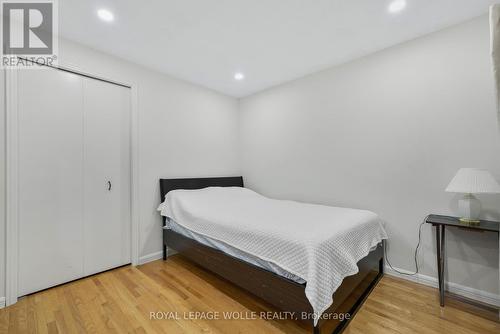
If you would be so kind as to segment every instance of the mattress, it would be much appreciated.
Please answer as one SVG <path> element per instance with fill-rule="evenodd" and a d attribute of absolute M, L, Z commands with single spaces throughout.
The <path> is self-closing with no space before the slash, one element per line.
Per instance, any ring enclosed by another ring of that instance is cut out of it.
<path fill-rule="evenodd" d="M 304 279 L 290 273 L 272 262 L 266 261 L 227 244 L 223 242 L 206 236 L 195 232 L 181 225 L 177 224 L 174 220 L 167 217 L 165 229 L 169 229 L 188 238 L 192 239 L 204 245 L 221 251 L 231 256 L 264 269 L 301 284 L 305 283 Z"/>
<path fill-rule="evenodd" d="M 164 201 L 158 209 L 162 215 L 171 219 L 188 230 L 220 242 L 259 259 L 275 265 L 289 273 L 306 281 L 305 294 L 312 306 L 315 325 L 323 313 L 333 303 L 333 294 L 340 285 L 345 277 L 359 273 L 358 261 L 368 255 L 371 249 L 388 236 L 378 216 L 371 211 L 311 204 L 267 198 L 249 189 L 237 187 L 209 187 L 204 189 L 190 190 L 177 189 L 167 193 Z"/>

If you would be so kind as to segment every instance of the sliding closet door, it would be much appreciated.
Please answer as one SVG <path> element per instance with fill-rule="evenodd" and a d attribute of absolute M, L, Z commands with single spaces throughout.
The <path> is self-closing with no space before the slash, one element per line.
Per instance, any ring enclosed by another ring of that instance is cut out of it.
<path fill-rule="evenodd" d="M 91 274 L 125 264 L 130 263 L 131 228 L 130 201 L 130 89 L 125 87 L 93 79 L 85 78 L 83 82 L 84 102 L 84 179 L 84 267 L 85 275 Z"/>
<path fill-rule="evenodd" d="M 82 88 L 83 82 L 81 76 L 49 68 L 34 70 L 18 70 L 19 167 L 19 295 L 23 295 L 80 277 L 83 273 L 83 226 L 82 222 L 83 214 L 83 168 Z"/>

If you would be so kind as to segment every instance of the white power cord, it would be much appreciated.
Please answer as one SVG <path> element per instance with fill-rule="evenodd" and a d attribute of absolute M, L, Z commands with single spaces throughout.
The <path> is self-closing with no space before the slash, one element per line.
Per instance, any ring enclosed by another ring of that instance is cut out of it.
<path fill-rule="evenodd" d="M 418 242 L 415 249 L 414 256 L 415 268 L 416 268 L 414 273 L 407 273 L 399 271 L 392 266 L 389 260 L 387 250 L 387 242 L 388 241 L 384 242 L 384 248 L 385 260 L 388 266 L 394 271 L 402 275 L 413 276 L 418 274 L 419 273 L 418 260 L 418 252 L 421 242 L 421 235 L 422 227 L 426 222 L 426 221 L 429 216 L 426 216 L 422 222 L 419 226 L 418 238 Z"/>

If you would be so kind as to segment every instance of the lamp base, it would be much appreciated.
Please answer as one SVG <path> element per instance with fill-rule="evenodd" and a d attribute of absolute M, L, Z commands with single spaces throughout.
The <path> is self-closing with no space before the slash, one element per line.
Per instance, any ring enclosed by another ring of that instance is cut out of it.
<path fill-rule="evenodd" d="M 481 204 L 479 200 L 475 196 L 471 194 L 464 194 L 464 197 L 458 201 L 458 209 L 459 217 L 463 217 L 459 221 L 466 222 L 473 222 L 478 223 L 481 211 Z"/>

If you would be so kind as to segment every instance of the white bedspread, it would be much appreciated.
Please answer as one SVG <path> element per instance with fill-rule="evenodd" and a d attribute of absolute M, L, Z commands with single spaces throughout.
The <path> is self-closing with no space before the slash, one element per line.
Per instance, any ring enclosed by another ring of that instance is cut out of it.
<path fill-rule="evenodd" d="M 332 304 L 332 296 L 344 278 L 358 272 L 357 262 L 367 255 L 372 247 L 388 237 L 377 215 L 369 211 L 309 204 L 296 202 L 270 199 L 245 188 L 233 187 L 210 187 L 198 190 L 180 190 L 170 191 L 158 209 L 163 216 L 170 217 L 177 223 L 195 232 L 226 243 L 264 260 L 275 264 L 306 281 L 305 293 L 313 308 L 316 325 L 319 316 Z"/>

